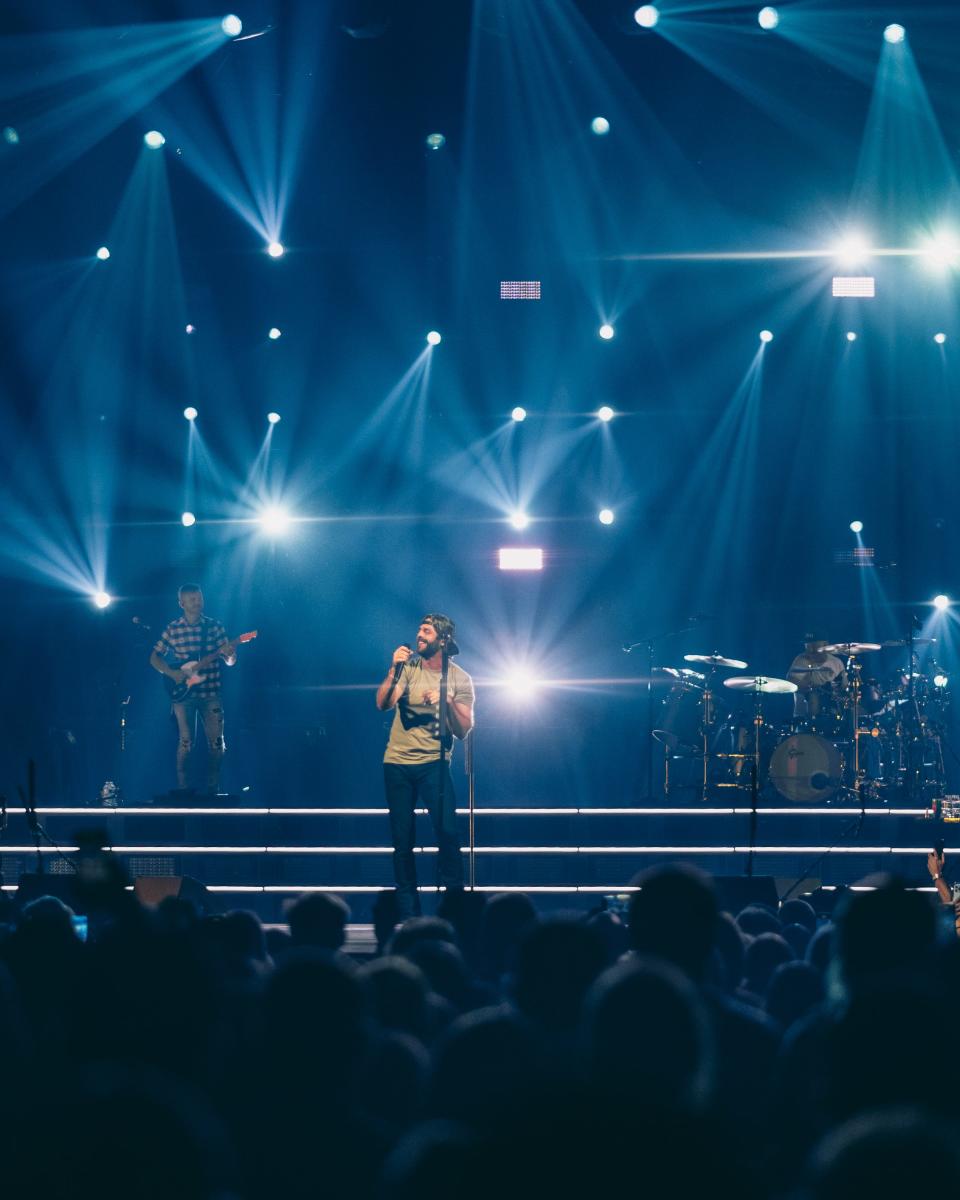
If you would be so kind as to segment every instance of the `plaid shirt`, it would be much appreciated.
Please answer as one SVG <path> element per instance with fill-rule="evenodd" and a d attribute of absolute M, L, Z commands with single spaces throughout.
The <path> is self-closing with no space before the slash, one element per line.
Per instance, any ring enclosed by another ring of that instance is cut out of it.
<path fill-rule="evenodd" d="M 154 647 L 154 651 L 164 657 L 171 665 L 198 660 L 216 650 L 229 638 L 221 621 L 202 615 L 196 624 L 189 624 L 184 615 L 167 625 Z M 190 696 L 196 698 L 207 698 L 219 696 L 221 688 L 221 660 L 218 656 L 202 673 L 202 681 L 190 689 Z"/>

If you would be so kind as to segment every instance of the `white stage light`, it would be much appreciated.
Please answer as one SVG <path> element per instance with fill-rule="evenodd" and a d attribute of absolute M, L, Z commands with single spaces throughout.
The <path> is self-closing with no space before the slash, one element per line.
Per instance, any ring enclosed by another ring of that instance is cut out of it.
<path fill-rule="evenodd" d="M 643 28 L 651 28 L 655 27 L 659 19 L 660 13 L 655 5 L 647 4 L 641 6 L 634 11 L 634 19 L 637 24 Z"/>
<path fill-rule="evenodd" d="M 165 137 L 160 131 L 154 130 L 150 130 L 144 136 L 144 141 L 147 147 L 153 149 L 161 148 L 165 143 Z"/>
<path fill-rule="evenodd" d="M 273 425 L 281 421 L 281 415 L 274 411 L 272 411 L 267 413 L 267 419 L 270 424 Z"/>
<path fill-rule="evenodd" d="M 777 8 L 770 6 L 764 6 L 758 13 L 757 17 L 758 23 L 762 29 L 769 31 L 776 29 L 779 23 L 779 14 Z"/>
<path fill-rule="evenodd" d="M 192 527 L 196 522 L 196 517 L 194 513 L 188 510 L 182 513 L 181 517 L 181 521 L 184 527 Z"/>
<path fill-rule="evenodd" d="M 268 244 L 267 251 L 268 255 L 273 258 L 278 258 L 284 255 L 285 249 L 281 242 L 273 241 Z"/>
<path fill-rule="evenodd" d="M 857 340 L 857 333 L 853 331 L 848 331 L 846 334 L 846 340 L 849 342 L 853 342 Z"/>
<path fill-rule="evenodd" d="M 607 323 L 603 323 L 599 328 L 598 332 L 600 339 L 609 340 L 613 338 L 615 332 L 613 326 Z"/>
<path fill-rule="evenodd" d="M 273 534 L 281 534 L 287 531 L 291 520 L 290 516 L 286 509 L 279 506 L 270 506 L 261 513 L 258 519 L 260 525 L 267 532 Z"/>
<path fill-rule="evenodd" d="M 614 410 L 610 407 L 605 405 L 600 407 L 597 411 L 596 415 L 598 419 L 604 422 L 610 422 L 614 416 Z"/>
<path fill-rule="evenodd" d="M 948 596 L 944 594 L 939 594 L 934 597 L 932 602 L 935 609 L 942 612 L 950 608 L 951 602 Z"/>
<path fill-rule="evenodd" d="M 849 527 L 851 531 L 857 534 L 861 533 L 863 529 L 863 522 L 859 520 L 855 520 L 850 523 Z"/>
<path fill-rule="evenodd" d="M 946 334 L 942 332 L 939 332 L 934 335 L 934 342 L 940 345 L 944 345 L 947 339 Z"/>
<path fill-rule="evenodd" d="M 528 699 L 534 695 L 537 689 L 537 682 L 530 671 L 525 668 L 519 668 L 503 679 L 503 686 L 505 690 L 513 699 L 522 700 Z"/>
<path fill-rule="evenodd" d="M 97 591 L 92 598 L 93 602 L 97 608 L 104 609 L 108 607 L 112 601 L 112 597 L 104 591 Z"/>
<path fill-rule="evenodd" d="M 519 510 L 511 514 L 509 518 L 510 523 L 516 530 L 522 530 L 528 527 L 530 523 L 530 519 L 526 513 Z"/>
<path fill-rule="evenodd" d="M 885 27 L 883 36 L 886 41 L 891 44 L 898 44 L 903 42 L 905 37 L 905 29 L 903 25 L 896 23 L 892 23 Z"/>
<path fill-rule="evenodd" d="M 833 254 L 841 265 L 850 267 L 858 265 L 870 257 L 870 241 L 865 235 L 857 231 L 851 231 L 844 235 L 834 247 Z"/>
<path fill-rule="evenodd" d="M 940 671 L 933 676 L 933 683 L 936 688 L 946 688 L 949 683 L 949 677 Z"/>
<path fill-rule="evenodd" d="M 96 252 L 96 258 L 101 261 L 107 261 L 110 257 L 110 250 L 105 246 L 101 246 Z"/>
<path fill-rule="evenodd" d="M 198 410 L 192 406 L 188 406 L 183 411 L 183 417 L 189 421 L 197 420 Z"/>
<path fill-rule="evenodd" d="M 601 524 L 610 525 L 615 521 L 614 512 L 608 508 L 604 508 L 599 511 L 598 518 Z"/>
<path fill-rule="evenodd" d="M 521 406 L 516 406 L 511 413 L 511 417 L 514 422 L 521 422 L 526 419 L 527 413 L 525 409 Z"/>
<path fill-rule="evenodd" d="M 426 336 L 426 340 L 429 345 L 434 346 L 440 344 L 442 338 L 440 333 L 435 330 L 430 330 Z"/>
<path fill-rule="evenodd" d="M 189 322 L 185 327 L 186 334 L 190 335 L 195 332 L 195 326 Z"/>
<path fill-rule="evenodd" d="M 236 37 L 241 33 L 243 28 L 241 19 L 237 16 L 233 14 L 229 14 L 222 19 L 221 24 L 222 31 L 229 37 Z"/>
<path fill-rule="evenodd" d="M 442 133 L 435 132 L 428 135 L 425 140 L 427 147 L 433 150 L 438 150 L 444 146 L 446 139 Z"/>
<path fill-rule="evenodd" d="M 268 332 L 268 337 L 272 340 L 276 340 L 280 338 L 282 334 L 280 329 L 276 327 L 272 327 Z"/>
<path fill-rule="evenodd" d="M 949 230 L 941 230 L 925 242 L 921 248 L 921 252 L 928 265 L 932 268 L 939 269 L 956 266 L 960 260 L 960 240 L 954 232 Z"/>
<path fill-rule="evenodd" d="M 772 341 L 774 336 L 770 330 L 765 329 L 760 331 L 759 338 L 762 343 L 768 343 Z"/>
<path fill-rule="evenodd" d="M 520 571 L 539 570 L 543 569 L 543 548 L 523 547 L 509 547 L 499 549 L 499 570 L 516 570 Z"/>
<path fill-rule="evenodd" d="M 610 125 L 608 119 L 601 116 L 596 116 L 591 122 L 591 129 L 594 134 L 600 136 L 606 135 L 610 129 Z"/>

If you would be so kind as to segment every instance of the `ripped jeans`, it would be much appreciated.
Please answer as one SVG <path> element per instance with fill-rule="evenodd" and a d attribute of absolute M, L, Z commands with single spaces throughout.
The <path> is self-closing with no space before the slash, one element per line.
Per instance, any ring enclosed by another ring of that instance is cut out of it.
<path fill-rule="evenodd" d="M 220 766 L 225 751 L 223 706 L 219 696 L 190 698 L 172 705 L 172 710 L 177 723 L 179 737 L 176 758 L 178 788 L 187 788 L 187 761 L 193 746 L 194 737 L 198 716 L 202 722 L 208 748 L 206 784 L 208 790 L 217 790 L 219 783 Z"/>

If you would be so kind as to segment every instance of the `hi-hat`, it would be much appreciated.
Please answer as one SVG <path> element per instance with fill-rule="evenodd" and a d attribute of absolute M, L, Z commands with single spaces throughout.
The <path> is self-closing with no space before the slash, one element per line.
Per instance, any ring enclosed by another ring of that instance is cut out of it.
<path fill-rule="evenodd" d="M 744 661 L 724 657 L 717 654 L 710 655 L 684 654 L 684 660 L 690 662 L 694 662 L 706 664 L 715 667 L 723 667 L 742 670 L 747 668 L 748 664 Z"/>
<path fill-rule="evenodd" d="M 755 676 L 756 677 L 734 677 L 724 680 L 724 686 L 733 690 L 757 692 L 768 694 L 788 694 L 796 692 L 798 688 L 796 684 L 788 680 L 779 678 Z"/>
<path fill-rule="evenodd" d="M 706 676 L 702 673 L 689 668 L 682 668 L 662 667 L 661 672 L 679 680 L 688 681 L 704 681 Z"/>
<path fill-rule="evenodd" d="M 877 651 L 883 648 L 880 644 L 876 643 L 854 642 L 848 643 L 838 643 L 825 646 L 823 651 L 846 656 L 854 656 L 870 652 Z"/>

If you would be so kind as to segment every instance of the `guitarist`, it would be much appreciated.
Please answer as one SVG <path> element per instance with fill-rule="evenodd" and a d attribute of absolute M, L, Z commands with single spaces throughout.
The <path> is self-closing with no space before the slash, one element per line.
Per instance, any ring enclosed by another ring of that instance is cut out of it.
<path fill-rule="evenodd" d="M 203 614 L 203 595 L 199 584 L 189 583 L 179 587 L 178 598 L 183 615 L 167 625 L 154 647 L 149 660 L 152 667 L 176 683 L 184 682 L 185 674 L 175 664 L 196 661 L 216 651 L 220 655 L 203 671 L 201 681 L 194 685 L 183 700 L 172 704 L 172 711 L 177 723 L 179 737 L 176 758 L 177 782 L 180 789 L 187 788 L 187 761 L 192 748 L 197 719 L 202 721 L 208 748 L 206 784 L 209 794 L 218 790 L 221 760 L 225 751 L 223 710 L 221 692 L 221 659 L 228 667 L 236 663 L 236 647 L 229 642 L 225 628 L 221 622 Z"/>

